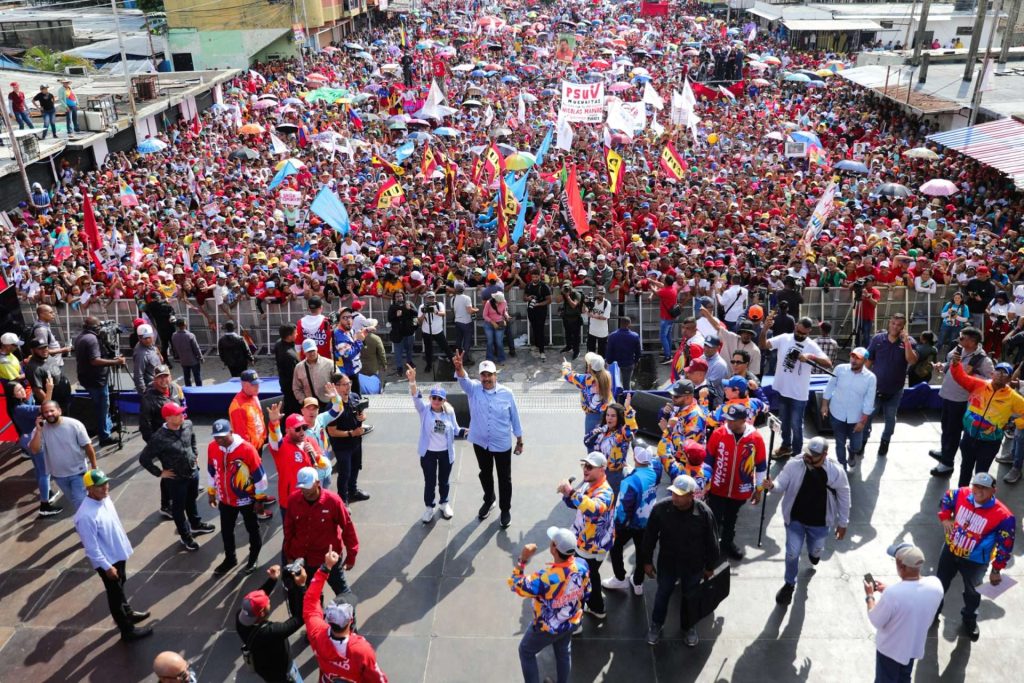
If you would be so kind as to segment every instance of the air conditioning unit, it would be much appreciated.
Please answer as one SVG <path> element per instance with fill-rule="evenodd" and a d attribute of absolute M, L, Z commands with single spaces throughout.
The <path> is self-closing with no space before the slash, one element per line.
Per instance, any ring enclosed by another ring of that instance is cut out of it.
<path fill-rule="evenodd" d="M 80 76 L 84 76 L 88 73 L 86 67 L 82 66 L 67 66 L 64 70 L 65 75 Z"/>
<path fill-rule="evenodd" d="M 38 139 L 33 135 L 17 136 L 17 141 L 21 151 L 24 163 L 30 163 L 38 159 L 40 155 L 38 144 Z"/>

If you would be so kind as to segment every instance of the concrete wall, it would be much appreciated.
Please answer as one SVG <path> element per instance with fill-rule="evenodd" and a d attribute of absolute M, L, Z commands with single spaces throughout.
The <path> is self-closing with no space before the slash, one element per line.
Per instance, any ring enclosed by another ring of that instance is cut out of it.
<path fill-rule="evenodd" d="M 191 53 L 195 70 L 230 68 L 247 69 L 256 55 L 279 54 L 294 54 L 295 49 L 290 40 L 290 29 L 273 29 L 250 31 L 198 31 L 190 29 L 170 29 L 168 36 L 171 53 Z"/>
<path fill-rule="evenodd" d="M 27 49 L 37 45 L 42 45 L 54 51 L 70 50 L 76 47 L 73 28 L 71 20 L 61 19 L 59 20 L 22 21 L 0 21 L 0 44 L 4 47 Z"/>

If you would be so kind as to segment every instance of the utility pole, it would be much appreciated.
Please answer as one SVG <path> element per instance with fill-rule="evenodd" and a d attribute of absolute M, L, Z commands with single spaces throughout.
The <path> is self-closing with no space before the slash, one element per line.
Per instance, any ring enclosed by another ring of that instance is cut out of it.
<path fill-rule="evenodd" d="M 927 25 L 930 7 L 932 0 L 923 0 L 922 5 L 920 19 L 918 23 L 918 28 L 914 42 L 914 49 L 911 64 L 915 66 L 919 65 L 924 38 Z"/>
<path fill-rule="evenodd" d="M 132 124 L 135 125 L 137 117 L 137 109 L 132 85 L 132 81 L 128 71 L 128 65 L 124 48 L 123 35 L 120 28 L 116 0 L 111 0 L 111 5 L 118 42 L 124 78 L 130 105 Z"/>
<path fill-rule="evenodd" d="M 913 0 L 911 7 L 904 39 L 903 44 L 904 50 L 908 49 L 910 42 L 911 27 L 913 23 L 917 0 Z"/>
<path fill-rule="evenodd" d="M 1001 43 L 1001 49 L 998 61 L 1001 64 L 1006 64 L 1008 57 L 1008 53 L 1011 46 L 1012 40 L 1017 22 L 1019 18 L 1022 4 L 1022 0 L 1014 0 L 1008 12 L 1008 18 L 1006 28 L 1003 35 Z"/>
<path fill-rule="evenodd" d="M 971 37 L 965 70 L 962 81 L 971 81 L 973 77 L 974 68 L 977 57 L 977 53 L 983 28 L 987 10 L 987 0 L 978 0 L 978 5 L 976 19 L 972 31 Z"/>
<path fill-rule="evenodd" d="M 981 67 L 981 76 L 975 86 L 974 93 L 972 98 L 971 109 L 968 126 L 973 126 L 976 121 L 982 98 L 982 89 L 985 84 L 985 77 L 992 59 L 991 50 L 999 19 L 1002 4 L 1002 0 L 994 0 L 993 9 L 993 18 L 989 36 L 988 37 L 985 55 Z"/>
<path fill-rule="evenodd" d="M 19 141 L 15 137 L 14 129 L 7 110 L 6 98 L 0 86 L 0 102 L 4 103 L 0 108 L 4 125 L 8 132 L 14 158 L 19 168 L 22 177 L 26 198 L 30 200 L 31 196 L 31 188 Z"/>
<path fill-rule="evenodd" d="M 305 76 L 305 67 L 303 45 L 299 44 L 299 51 L 300 73 Z M 294 38 L 294 25 L 298 24 L 298 15 L 297 2 L 300 0 L 293 0 L 293 40 Z M 306 39 L 305 34 L 305 28 L 304 31 L 304 43 Z"/>

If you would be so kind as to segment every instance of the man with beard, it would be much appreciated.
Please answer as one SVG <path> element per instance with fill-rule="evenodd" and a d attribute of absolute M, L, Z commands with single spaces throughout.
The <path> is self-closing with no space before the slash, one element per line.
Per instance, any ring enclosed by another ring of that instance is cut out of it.
<path fill-rule="evenodd" d="M 41 410 L 29 444 L 30 452 L 38 453 L 42 448 L 47 471 L 70 502 L 72 509 L 76 511 L 86 496 L 86 490 L 82 478 L 87 469 L 86 464 L 92 469 L 97 469 L 96 453 L 83 424 L 72 417 L 63 417 L 59 404 L 52 399 L 41 404 Z"/>

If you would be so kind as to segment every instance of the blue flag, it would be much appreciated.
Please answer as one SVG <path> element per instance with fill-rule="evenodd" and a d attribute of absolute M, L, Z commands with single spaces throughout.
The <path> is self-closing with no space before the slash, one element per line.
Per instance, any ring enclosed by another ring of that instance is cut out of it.
<path fill-rule="evenodd" d="M 535 166 L 539 166 L 542 164 L 543 158 L 548 152 L 552 138 L 553 127 L 549 126 L 547 132 L 536 153 L 536 162 Z"/>
<path fill-rule="evenodd" d="M 519 210 L 514 230 L 511 239 L 513 244 L 517 243 L 519 239 L 523 237 L 525 229 L 525 219 L 528 202 L 524 198 L 520 200 Z"/>
<path fill-rule="evenodd" d="M 350 230 L 350 221 L 347 210 L 336 194 L 325 185 L 318 193 L 309 209 L 342 235 L 347 235 Z"/>
<path fill-rule="evenodd" d="M 272 190 L 283 182 L 286 177 L 298 173 L 298 169 L 288 160 L 282 167 L 273 178 L 270 183 L 268 189 Z"/>
<path fill-rule="evenodd" d="M 397 163 L 401 164 L 403 162 L 412 155 L 415 149 L 415 144 L 411 139 L 402 144 L 395 152 Z"/>
<path fill-rule="evenodd" d="M 524 173 L 522 177 L 517 180 L 515 179 L 514 172 L 509 172 L 506 176 L 505 183 L 518 201 L 522 202 L 525 197 L 529 172 Z"/>

